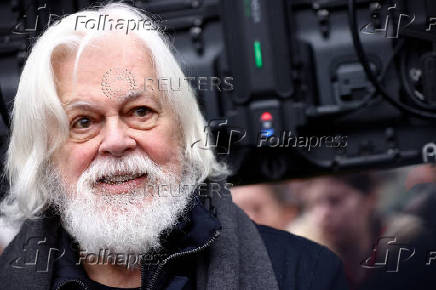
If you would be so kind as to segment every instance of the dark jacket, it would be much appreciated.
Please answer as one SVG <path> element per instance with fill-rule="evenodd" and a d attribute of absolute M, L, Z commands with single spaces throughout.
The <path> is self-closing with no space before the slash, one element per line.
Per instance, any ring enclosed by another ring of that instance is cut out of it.
<path fill-rule="evenodd" d="M 57 215 L 48 213 L 45 218 L 25 222 L 19 233 L 6 249 L 0 259 L 0 288 L 5 290 L 14 289 L 92 289 L 93 285 L 86 276 L 81 266 L 74 266 L 77 257 L 72 239 L 63 229 Z M 142 265 L 142 289 L 194 289 L 199 288 L 199 280 L 203 279 L 196 268 L 206 268 L 209 262 L 211 249 L 215 246 L 216 242 L 225 231 L 216 215 L 212 214 L 214 208 L 206 207 L 200 199 L 195 199 L 195 204 L 188 219 L 180 220 L 175 229 L 162 237 L 165 250 L 158 255 L 159 259 L 145 261 Z M 313 290 L 322 289 L 342 290 L 347 288 L 341 263 L 337 257 L 327 249 L 304 238 L 264 226 L 256 226 L 267 251 L 279 289 Z M 177 258 L 165 260 L 169 256 Z"/>

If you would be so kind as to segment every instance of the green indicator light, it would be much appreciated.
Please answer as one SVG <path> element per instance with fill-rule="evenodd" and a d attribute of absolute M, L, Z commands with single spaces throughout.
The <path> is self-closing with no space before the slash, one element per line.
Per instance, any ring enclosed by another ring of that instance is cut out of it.
<path fill-rule="evenodd" d="M 254 44 L 255 59 L 255 63 L 258 68 L 261 68 L 263 65 L 262 58 L 261 43 L 259 41 L 255 41 Z"/>

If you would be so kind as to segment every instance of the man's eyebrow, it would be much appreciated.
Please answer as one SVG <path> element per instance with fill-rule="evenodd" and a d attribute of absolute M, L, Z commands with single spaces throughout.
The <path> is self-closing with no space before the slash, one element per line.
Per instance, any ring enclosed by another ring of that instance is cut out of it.
<path fill-rule="evenodd" d="M 86 101 L 82 100 L 78 100 L 74 101 L 74 100 L 63 104 L 66 111 L 71 111 L 76 109 L 91 110 L 95 111 L 96 110 L 100 110 L 102 109 L 100 105 L 95 103 L 93 103 Z"/>
<path fill-rule="evenodd" d="M 71 111 L 77 109 L 87 110 L 94 111 L 99 111 L 103 110 L 103 107 L 97 103 L 83 100 L 73 100 L 65 103 L 63 103 L 63 105 L 66 111 Z M 156 95 L 154 94 L 149 93 L 145 94 L 144 91 L 137 90 L 127 95 L 119 97 L 119 102 L 123 105 L 127 103 L 135 100 L 142 97 L 151 99 L 155 102 L 159 103 L 160 104 Z"/>

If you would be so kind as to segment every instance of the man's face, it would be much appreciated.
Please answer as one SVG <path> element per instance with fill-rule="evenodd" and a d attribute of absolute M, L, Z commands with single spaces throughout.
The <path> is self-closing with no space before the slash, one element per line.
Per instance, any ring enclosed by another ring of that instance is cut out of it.
<path fill-rule="evenodd" d="M 268 186 L 260 185 L 249 185 L 247 186 L 240 186 L 232 188 L 232 200 L 254 221 L 259 224 L 266 225 L 280 229 L 284 229 L 289 221 L 286 215 L 286 208 L 276 200 L 273 195 L 274 194 Z"/>
<path fill-rule="evenodd" d="M 75 53 L 58 53 L 54 58 L 53 62 L 58 94 L 69 120 L 70 136 L 64 145 L 54 154 L 54 162 L 67 186 L 74 186 L 81 175 L 96 158 L 119 158 L 134 153 L 144 154 L 163 169 L 180 171 L 179 148 L 180 136 L 174 115 L 164 103 L 159 90 L 155 89 L 144 92 L 144 79 L 156 77 L 147 48 L 136 38 L 123 35 L 112 34 L 91 42 L 81 54 L 76 73 L 77 80 L 73 81 Z M 147 180 L 146 176 L 118 177 L 126 182 L 113 182 L 116 180 L 101 180 L 95 186 L 99 191 L 112 194 L 124 193 L 128 188 L 141 186 Z M 110 94 L 105 94 L 102 85 L 109 89 Z M 130 76 L 130 82 L 121 77 Z"/>
<path fill-rule="evenodd" d="M 195 169 L 182 155 L 181 134 L 178 130 L 177 119 L 163 100 L 158 89 L 143 91 L 144 80 L 156 77 L 147 49 L 140 41 L 131 36 L 112 34 L 98 39 L 87 45 L 80 57 L 76 74 L 77 80 L 73 79 L 75 54 L 60 50 L 53 55 L 53 67 L 57 82 L 57 91 L 69 120 L 70 132 L 68 139 L 54 155 L 52 173 L 47 175 L 47 181 L 58 194 L 53 194 L 53 203 L 59 208 L 64 228 L 78 241 L 82 249 L 96 253 L 101 249 L 125 253 L 129 252 L 142 253 L 160 245 L 159 235 L 174 225 L 188 203 L 192 193 L 184 185 L 193 185 L 196 179 Z"/>
<path fill-rule="evenodd" d="M 357 236 L 355 231 L 362 231 L 366 230 L 365 226 L 370 217 L 371 210 L 369 198 L 365 198 L 364 194 L 360 193 L 355 189 L 335 179 L 325 178 L 321 178 L 313 182 L 310 186 L 307 193 L 307 206 L 316 223 L 320 228 L 323 235 L 328 241 L 334 244 L 348 242 L 352 237 Z"/>

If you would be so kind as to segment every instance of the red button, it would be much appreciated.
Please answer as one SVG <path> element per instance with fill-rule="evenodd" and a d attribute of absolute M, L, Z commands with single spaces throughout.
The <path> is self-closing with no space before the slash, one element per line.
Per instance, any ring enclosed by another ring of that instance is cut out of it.
<path fill-rule="evenodd" d="M 262 113 L 260 120 L 261 118 L 261 121 L 270 121 L 272 120 L 272 116 L 269 112 L 266 112 Z"/>

